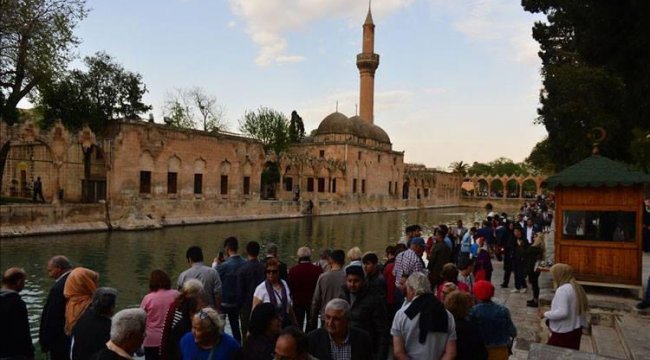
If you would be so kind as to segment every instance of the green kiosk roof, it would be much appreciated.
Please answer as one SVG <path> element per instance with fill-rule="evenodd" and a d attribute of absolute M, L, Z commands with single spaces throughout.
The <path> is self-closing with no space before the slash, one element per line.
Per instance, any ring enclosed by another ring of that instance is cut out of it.
<path fill-rule="evenodd" d="M 549 188 L 554 188 L 558 186 L 567 187 L 595 187 L 606 186 L 610 187 L 619 186 L 628 186 L 647 183 L 650 183 L 650 175 L 640 171 L 631 170 L 629 166 L 623 163 L 615 161 L 599 155 L 593 155 L 581 161 L 546 179 L 545 182 Z"/>

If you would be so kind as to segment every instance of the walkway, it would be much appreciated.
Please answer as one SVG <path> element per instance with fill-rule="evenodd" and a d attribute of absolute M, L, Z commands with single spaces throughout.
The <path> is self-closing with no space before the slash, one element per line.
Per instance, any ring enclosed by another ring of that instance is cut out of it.
<path fill-rule="evenodd" d="M 590 315 L 591 333 L 582 337 L 581 352 L 565 358 L 596 359 L 619 359 L 650 360 L 650 336 L 647 331 L 650 327 L 650 313 L 634 311 L 634 305 L 639 301 L 634 293 L 628 290 L 604 288 L 588 287 L 587 291 L 590 303 Z M 532 297 L 530 289 L 524 294 L 510 292 L 514 287 L 514 276 L 510 282 L 510 288 L 503 289 L 499 286 L 503 278 L 503 263 L 494 261 L 493 282 L 496 288 L 494 301 L 504 304 L 510 309 L 511 315 L 518 331 L 518 335 L 514 345 L 511 360 L 528 359 L 530 343 L 547 343 L 548 330 L 539 317 L 539 311 L 547 311 L 553 295 L 553 285 L 549 273 L 543 273 L 540 277 L 540 301 L 542 305 L 539 309 L 527 307 L 526 300 Z M 650 275 L 650 254 L 643 255 L 644 280 Z M 547 254 L 553 254 L 553 233 L 547 234 Z M 556 353 L 553 358 L 558 358 Z"/>

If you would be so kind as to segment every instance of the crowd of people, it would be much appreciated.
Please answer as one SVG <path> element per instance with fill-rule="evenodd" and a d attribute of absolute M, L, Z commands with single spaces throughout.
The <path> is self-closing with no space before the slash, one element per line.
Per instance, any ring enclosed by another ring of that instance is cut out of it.
<path fill-rule="evenodd" d="M 425 240 L 419 225 L 407 226 L 404 238 L 385 249 L 385 262 L 381 264 L 377 253 L 362 252 L 360 248 L 324 250 L 313 260 L 311 248 L 303 247 L 297 250 L 298 263 L 289 268 L 279 259 L 277 245 L 267 244 L 265 257 L 260 259 L 260 243 L 247 241 L 242 257 L 237 237 L 228 237 L 223 243 L 223 255 L 207 266 L 201 247 L 191 246 L 185 251 L 189 268 L 179 274 L 174 287 L 168 273 L 154 269 L 149 276 L 149 293 L 142 299 L 140 308 L 114 312 L 118 290 L 99 286 L 99 274 L 91 269 L 73 266 L 65 256 L 54 256 L 47 264 L 49 277 L 55 280 L 43 309 L 39 333 L 39 345 L 49 359 L 131 359 L 137 354 L 148 359 L 315 359 L 326 360 L 353 359 L 384 360 L 392 353 L 393 359 L 507 359 L 517 330 L 506 307 L 493 301 L 492 261 L 503 261 L 505 270 L 501 287 L 510 287 L 510 277 L 514 272 L 514 291 L 525 292 L 529 282 L 532 288 L 532 296 L 527 305 L 537 307 L 539 266 L 544 257 L 543 231 L 535 225 L 534 215 L 519 214 L 512 221 L 504 214 L 491 214 L 485 221 L 467 229 L 460 220 L 451 228 L 443 224 L 435 228 L 431 237 Z M 550 310 L 540 315 L 548 320 L 552 335 L 549 343 L 578 349 L 587 303 L 585 292 L 574 280 L 570 266 L 558 263 L 549 269 L 558 288 Z M 9 268 L 3 275 L 0 296 L 0 332 L 0 358 L 32 359 L 35 352 L 29 332 L 27 308 L 19 295 L 27 276 L 21 268 Z"/>

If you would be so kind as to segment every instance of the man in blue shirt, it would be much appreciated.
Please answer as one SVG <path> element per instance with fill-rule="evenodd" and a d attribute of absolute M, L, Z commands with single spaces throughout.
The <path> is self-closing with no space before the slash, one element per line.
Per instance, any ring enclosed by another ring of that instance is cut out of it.
<path fill-rule="evenodd" d="M 224 314 L 228 317 L 233 337 L 241 344 L 241 337 L 239 321 L 239 308 L 237 298 L 237 282 L 239 269 L 244 265 L 245 261 L 238 253 L 238 238 L 230 236 L 224 242 L 224 249 L 227 257 L 226 261 L 218 265 L 216 269 L 222 281 L 222 298 L 221 307 Z"/>

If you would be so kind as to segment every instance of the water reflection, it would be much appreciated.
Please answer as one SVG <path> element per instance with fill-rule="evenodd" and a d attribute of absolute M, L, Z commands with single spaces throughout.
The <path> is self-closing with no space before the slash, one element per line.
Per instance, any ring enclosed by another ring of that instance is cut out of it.
<path fill-rule="evenodd" d="M 52 282 L 47 276 L 46 263 L 51 256 L 61 254 L 68 256 L 75 266 L 84 266 L 100 273 L 100 285 L 114 287 L 119 290 L 117 309 L 139 305 L 142 298 L 148 291 L 148 277 L 151 270 L 158 268 L 170 274 L 173 280 L 186 268 L 185 251 L 189 245 L 202 246 L 208 265 L 221 248 L 224 238 L 235 234 L 242 243 L 253 239 L 263 244 L 271 242 L 279 244 L 281 259 L 291 265 L 296 262 L 296 252 L 299 247 L 307 245 L 316 250 L 326 247 L 348 249 L 353 246 L 358 246 L 364 251 L 376 251 L 382 258 L 385 247 L 398 241 L 406 225 L 417 223 L 422 225 L 426 233 L 439 223 L 454 223 L 459 218 L 469 225 L 482 216 L 484 212 L 466 208 L 449 208 L 413 211 L 379 213 L 278 220 L 216 224 L 166 228 L 154 231 L 99 233 L 17 238 L 0 241 L 0 269 L 16 266 L 24 268 L 29 275 L 25 289 L 21 294 L 28 307 L 33 336 L 37 338 L 38 326 L 43 305 Z"/>

